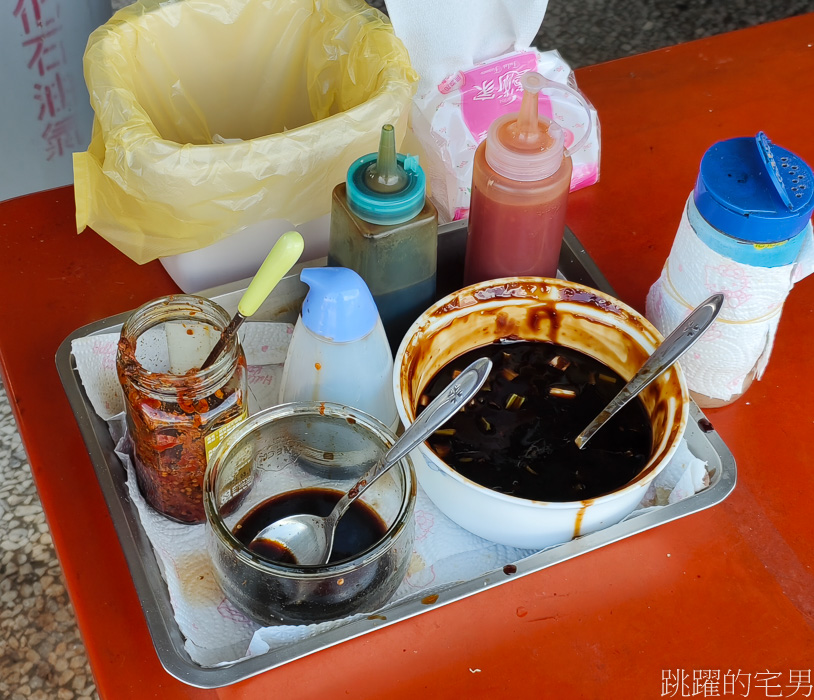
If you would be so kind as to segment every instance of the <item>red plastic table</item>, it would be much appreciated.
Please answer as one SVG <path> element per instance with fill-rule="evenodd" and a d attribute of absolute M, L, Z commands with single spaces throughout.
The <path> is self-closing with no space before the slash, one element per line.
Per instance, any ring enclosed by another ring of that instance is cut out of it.
<path fill-rule="evenodd" d="M 281 667 L 231 687 L 207 691 L 185 686 L 164 672 L 156 657 L 126 564 L 82 440 L 54 367 L 54 351 L 69 333 L 86 323 L 124 311 L 177 289 L 158 262 L 139 267 L 93 233 L 74 234 L 73 190 L 67 187 L 0 204 L 0 364 L 65 576 L 99 690 L 104 698 L 336 698 L 497 697 L 638 698 L 703 696 L 804 697 L 810 695 L 814 660 L 814 531 L 812 527 L 814 416 L 814 279 L 803 280 L 793 291 L 785 307 L 769 369 L 738 403 L 707 413 L 737 459 L 738 483 L 732 496 L 715 507 Z M 640 308 L 670 249 L 683 203 L 693 184 L 702 154 L 715 140 L 764 132 L 814 165 L 814 13 L 800 17 L 580 70 L 577 82 L 598 109 L 602 130 L 601 182 L 571 196 L 568 222 L 624 300 Z"/>

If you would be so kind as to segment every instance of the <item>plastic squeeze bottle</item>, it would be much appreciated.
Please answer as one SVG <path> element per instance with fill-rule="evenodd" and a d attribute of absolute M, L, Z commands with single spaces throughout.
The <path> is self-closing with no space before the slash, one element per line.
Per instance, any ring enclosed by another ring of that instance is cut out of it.
<path fill-rule="evenodd" d="M 435 300 L 437 252 L 437 212 L 433 204 L 425 198 L 426 179 L 416 157 L 396 153 L 394 126 L 387 124 L 382 128 L 378 153 L 371 153 L 355 161 L 349 168 L 346 183 L 341 183 L 334 189 L 331 214 L 328 265 L 352 268 L 365 280 L 375 301 L 392 349 L 396 350 L 409 325 Z"/>
<path fill-rule="evenodd" d="M 555 276 L 565 225 L 566 206 L 572 171 L 570 154 L 582 146 L 591 128 L 567 152 L 564 147 L 565 132 L 557 123 L 538 114 L 538 94 L 543 87 L 555 87 L 576 96 L 590 117 L 588 106 L 576 91 L 548 80 L 537 72 L 526 72 L 521 79 L 523 94 L 520 111 L 501 116 L 491 124 L 486 138 L 475 151 L 464 277 L 466 284 L 508 276 Z"/>
<path fill-rule="evenodd" d="M 345 268 L 324 267 L 303 269 L 299 278 L 310 287 L 294 330 L 284 365 L 280 393 L 280 402 L 305 401 L 331 401 L 362 410 L 376 417 L 391 429 L 395 429 L 398 419 L 392 387 L 393 359 L 375 303 L 365 283 L 357 273 Z"/>

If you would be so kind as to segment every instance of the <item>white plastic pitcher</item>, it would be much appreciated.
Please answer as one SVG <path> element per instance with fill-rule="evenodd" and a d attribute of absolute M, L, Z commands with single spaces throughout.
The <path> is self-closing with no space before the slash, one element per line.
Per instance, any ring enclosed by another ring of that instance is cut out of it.
<path fill-rule="evenodd" d="M 393 358 L 375 302 L 363 279 L 355 271 L 340 267 L 317 267 L 303 269 L 300 279 L 311 287 L 306 297 L 289 346 L 281 382 L 280 399 L 282 403 L 294 401 L 331 401 L 365 411 L 393 430 L 398 426 L 398 418 L 392 386 Z"/>

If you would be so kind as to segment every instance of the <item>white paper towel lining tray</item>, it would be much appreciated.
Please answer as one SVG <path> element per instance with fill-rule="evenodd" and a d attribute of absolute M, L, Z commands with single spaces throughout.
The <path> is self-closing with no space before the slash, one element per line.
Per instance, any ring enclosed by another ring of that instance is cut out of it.
<path fill-rule="evenodd" d="M 227 666 L 202 667 L 191 660 L 184 647 L 184 639 L 176 623 L 168 592 L 149 541 L 127 492 L 123 471 L 105 422 L 95 413 L 83 389 L 71 353 L 72 339 L 118 331 L 129 312 L 92 323 L 72 333 L 61 345 L 56 356 L 57 369 L 81 431 L 130 570 L 159 660 L 170 674 L 193 687 L 212 688 L 229 685 L 339 643 L 420 614 L 431 613 L 433 609 L 523 576 L 720 503 L 732 492 L 736 482 L 736 466 L 733 456 L 714 429 L 706 433 L 699 425 L 709 426 L 699 408 L 693 402 L 686 437 L 692 453 L 707 462 L 711 482 L 706 489 L 680 502 L 638 515 L 618 524 L 533 555 L 516 563 L 516 571 L 509 576 L 501 569 L 433 591 L 439 595 L 434 605 L 424 605 L 418 600 L 408 600 L 388 607 L 385 614 L 353 621 L 310 638 Z M 440 227 L 438 263 L 439 297 L 459 287 L 466 236 L 465 222 L 457 222 Z M 560 276 L 614 294 L 612 288 L 572 232 L 566 231 L 559 264 Z M 284 278 L 255 316 L 256 320 L 294 322 L 308 287 L 299 281 L 299 266 Z M 204 294 L 217 300 L 230 314 L 235 311 L 247 280 L 210 290 Z M 322 259 L 304 265 L 325 264 Z"/>

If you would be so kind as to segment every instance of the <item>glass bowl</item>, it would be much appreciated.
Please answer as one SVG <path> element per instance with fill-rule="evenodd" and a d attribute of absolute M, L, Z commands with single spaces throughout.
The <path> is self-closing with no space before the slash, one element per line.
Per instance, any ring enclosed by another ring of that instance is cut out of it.
<path fill-rule="evenodd" d="M 406 574 L 412 550 L 414 529 L 413 516 L 416 492 L 416 482 L 411 459 L 407 456 L 379 479 L 358 499 L 378 517 L 375 541 L 367 549 L 323 566 L 301 566 L 272 561 L 249 549 L 235 533 L 250 541 L 247 531 L 248 515 L 257 513 L 265 502 L 302 489 L 329 489 L 340 494 L 348 490 L 395 442 L 394 434 L 378 420 L 359 410 L 328 402 L 296 402 L 264 410 L 246 420 L 226 436 L 208 466 L 204 479 L 204 505 L 206 516 L 207 545 L 217 579 L 228 600 L 259 624 L 305 624 L 341 618 L 355 613 L 375 611 L 389 600 Z M 330 505 L 317 514 L 327 515 Z"/>

